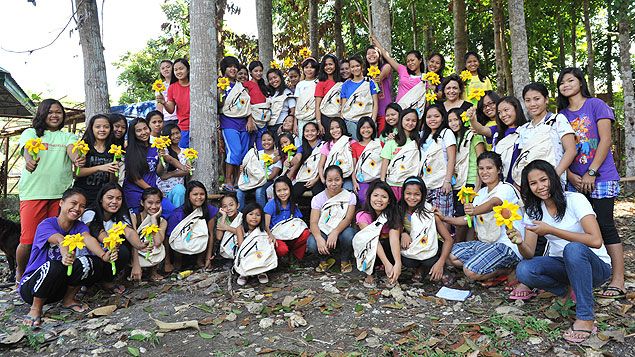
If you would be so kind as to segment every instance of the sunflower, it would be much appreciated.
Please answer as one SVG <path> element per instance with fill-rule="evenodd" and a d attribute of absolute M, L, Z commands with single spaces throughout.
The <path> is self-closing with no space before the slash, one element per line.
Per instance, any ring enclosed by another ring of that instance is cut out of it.
<path fill-rule="evenodd" d="M 430 166 L 426 166 L 425 172 L 427 173 L 425 174 L 431 174 L 432 172 L 432 167 Z"/>
<path fill-rule="evenodd" d="M 152 87 L 152 91 L 153 90 L 156 92 L 162 92 L 166 90 L 166 88 L 163 82 L 159 79 L 158 79 L 153 83 Z"/>
<path fill-rule="evenodd" d="M 271 69 L 280 69 L 280 66 L 277 61 L 273 60 L 269 62 L 271 63 L 269 64 Z"/>
<path fill-rule="evenodd" d="M 244 106 L 246 104 L 246 100 L 244 99 L 240 99 L 239 102 L 241 106 Z"/>
<path fill-rule="evenodd" d="M 290 68 L 294 65 L 294 61 L 290 58 L 288 57 L 284 59 L 283 64 L 285 68 Z"/>
<path fill-rule="evenodd" d="M 460 73 L 460 78 L 465 82 L 467 82 L 471 80 L 472 79 L 472 75 L 470 71 L 466 70 L 465 70 Z"/>
<path fill-rule="evenodd" d="M 378 67 L 379 66 L 373 65 L 369 67 L 368 72 L 368 76 L 372 78 L 378 77 L 381 72 Z"/>
<path fill-rule="evenodd" d="M 30 139 L 26 142 L 24 147 L 34 160 L 37 160 L 38 152 L 43 151 L 47 150 L 47 148 L 42 142 L 41 138 L 32 138 L 34 139 Z"/>
<path fill-rule="evenodd" d="M 335 101 L 338 105 L 342 103 L 340 103 L 340 98 L 336 98 Z"/>
<path fill-rule="evenodd" d="M 376 162 L 373 160 L 372 159 L 369 163 L 369 165 L 372 169 L 373 168 L 376 166 Z"/>
<path fill-rule="evenodd" d="M 474 197 L 478 196 L 478 192 L 477 194 L 472 187 L 470 187 L 462 186 L 458 193 L 457 192 L 457 196 L 462 204 L 469 203 L 473 201 Z"/>
<path fill-rule="evenodd" d="M 485 91 L 481 88 L 472 88 L 467 96 L 468 100 L 474 100 L 477 102 L 485 95 Z"/>
<path fill-rule="evenodd" d="M 425 236 L 421 237 L 420 241 L 422 245 L 423 245 L 427 244 L 428 240 L 428 236 L 427 235 L 423 235 Z"/>
<path fill-rule="evenodd" d="M 308 47 L 303 47 L 299 52 L 300 56 L 304 58 L 307 58 L 311 56 L 312 52 Z"/>
<path fill-rule="evenodd" d="M 400 170 L 403 171 L 407 168 L 403 165 L 400 165 Z"/>
<path fill-rule="evenodd" d="M 479 215 L 478 217 L 478 221 L 482 224 L 484 223 L 484 219 L 482 215 Z"/>
<path fill-rule="evenodd" d="M 355 103 L 358 107 L 362 108 L 363 107 L 363 103 L 361 102 L 357 102 Z"/>
<path fill-rule="evenodd" d="M 440 83 L 440 78 L 438 74 L 434 72 L 430 71 L 428 72 L 422 76 L 422 79 L 433 85 L 439 85 Z"/>
<path fill-rule="evenodd" d="M 226 77 L 219 77 L 217 81 L 217 87 L 222 90 L 225 91 L 230 85 L 230 80 Z"/>
<path fill-rule="evenodd" d="M 258 259 L 261 259 L 263 255 L 264 254 L 260 251 L 256 251 L 255 254 Z"/>
<path fill-rule="evenodd" d="M 493 211 L 495 212 L 494 216 L 496 219 L 496 223 L 499 227 L 504 225 L 508 228 L 511 229 L 514 221 L 519 220 L 522 218 L 519 212 L 519 206 L 506 200 L 504 200 L 502 205 L 493 207 Z"/>
<path fill-rule="evenodd" d="M 437 97 L 435 93 L 431 92 L 427 92 L 425 95 L 425 98 L 426 102 L 431 103 L 429 104 L 434 104 Z"/>

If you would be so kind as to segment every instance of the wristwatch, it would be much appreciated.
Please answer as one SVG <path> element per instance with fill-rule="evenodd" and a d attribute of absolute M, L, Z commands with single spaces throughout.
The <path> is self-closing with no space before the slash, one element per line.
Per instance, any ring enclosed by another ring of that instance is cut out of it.
<path fill-rule="evenodd" d="M 596 170 L 592 169 L 589 169 L 588 172 L 589 176 L 594 177 L 600 176 L 599 175 L 599 174 Z"/>

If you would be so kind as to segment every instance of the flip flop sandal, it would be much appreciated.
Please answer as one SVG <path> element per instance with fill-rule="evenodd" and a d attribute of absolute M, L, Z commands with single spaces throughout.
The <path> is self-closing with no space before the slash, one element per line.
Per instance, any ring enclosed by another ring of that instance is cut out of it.
<path fill-rule="evenodd" d="M 319 263 L 318 267 L 316 267 L 315 271 L 319 273 L 323 273 L 328 271 L 335 263 L 336 262 L 335 259 L 331 258 L 327 260 Z"/>
<path fill-rule="evenodd" d="M 62 310 L 69 311 L 75 313 L 84 313 L 89 310 L 89 307 L 88 306 L 84 304 L 76 303 L 77 304 L 72 304 L 68 306 L 61 306 Z M 81 310 L 76 310 L 75 308 L 79 308 Z"/>
<path fill-rule="evenodd" d="M 341 265 L 341 272 L 344 273 L 351 273 L 353 269 L 352 267 L 352 263 L 350 262 L 342 262 Z"/>
<path fill-rule="evenodd" d="M 581 343 L 589 339 L 589 338 L 597 333 L 597 326 L 593 326 L 592 330 L 582 329 L 576 329 L 572 327 L 566 331 L 563 335 L 563 338 L 568 342 L 573 343 L 577 343 L 575 344 Z M 567 336 L 568 333 L 574 333 L 572 332 L 580 333 L 584 333 L 589 334 L 585 337 L 577 337 Z"/>
<path fill-rule="evenodd" d="M 373 289 L 377 287 L 376 280 L 375 281 L 374 279 L 372 283 L 367 281 L 364 278 L 363 283 L 364 288 Z"/>
<path fill-rule="evenodd" d="M 230 184 L 224 184 L 221 186 L 221 190 L 227 192 L 236 192 L 236 190 L 234 186 Z"/>
<path fill-rule="evenodd" d="M 513 290 L 512 290 L 508 297 L 511 300 L 529 300 L 537 296 L 537 293 L 535 289 L 531 289 L 527 290 L 523 289 L 515 289 Z M 523 292 L 525 292 L 528 294 L 520 295 L 518 294 Z"/>
<path fill-rule="evenodd" d="M 490 287 L 494 287 L 499 285 L 506 281 L 507 281 L 508 276 L 506 275 L 501 275 L 494 278 L 481 282 L 480 283 L 481 286 L 489 288 Z"/>
<path fill-rule="evenodd" d="M 25 315 L 22 322 L 23 325 L 31 328 L 34 329 L 40 328 L 42 324 L 42 320 L 41 316 L 35 317 L 27 315 Z"/>
<path fill-rule="evenodd" d="M 514 280 L 506 283 L 504 289 L 506 291 L 511 291 L 515 290 L 517 284 L 518 286 L 519 282 L 518 280 Z"/>
<path fill-rule="evenodd" d="M 619 288 L 611 286 L 603 287 L 600 291 L 596 291 L 594 294 L 596 297 L 606 299 L 622 299 L 626 297 L 626 291 L 622 290 Z M 617 294 L 615 295 L 607 295 L 605 294 L 609 291 L 613 292 L 617 292 Z"/>

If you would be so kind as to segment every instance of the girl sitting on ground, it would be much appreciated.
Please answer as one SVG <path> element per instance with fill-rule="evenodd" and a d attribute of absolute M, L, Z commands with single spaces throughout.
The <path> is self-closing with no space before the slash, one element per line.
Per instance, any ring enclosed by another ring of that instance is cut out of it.
<path fill-rule="evenodd" d="M 156 188 L 148 188 L 142 193 L 141 202 L 141 212 L 130 217 L 132 226 L 140 237 L 144 228 L 154 225 L 158 228 L 158 232 L 152 234 L 152 244 L 150 245 L 149 238 L 145 237 L 141 238 L 143 243 L 147 244 L 148 248 L 144 251 L 133 249 L 133 263 L 136 259 L 138 265 L 142 268 L 149 268 L 149 279 L 156 282 L 162 280 L 163 276 L 158 273 L 158 265 L 164 260 L 169 244 L 165 241 L 167 226 L 167 220 L 161 217 L 161 207 L 162 193 Z"/>
<path fill-rule="evenodd" d="M 234 262 L 234 268 L 239 275 L 236 283 L 241 286 L 246 284 L 250 276 L 256 275 L 260 284 L 265 284 L 270 281 L 266 272 L 277 267 L 277 257 L 274 246 L 275 240 L 273 237 L 267 234 L 265 226 L 264 213 L 261 207 L 257 203 L 251 202 L 243 210 L 243 221 L 241 229 L 244 234 L 238 235 L 238 248 Z M 245 261 L 252 261 L 248 266 Z"/>

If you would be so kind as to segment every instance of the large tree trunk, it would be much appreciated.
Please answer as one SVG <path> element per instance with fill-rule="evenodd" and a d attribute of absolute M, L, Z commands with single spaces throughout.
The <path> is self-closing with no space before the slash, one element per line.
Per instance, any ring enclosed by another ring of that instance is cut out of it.
<path fill-rule="evenodd" d="M 452 0 L 453 8 L 453 22 L 454 48 L 455 66 L 455 70 L 458 74 L 465 66 L 464 56 L 467 51 L 467 32 L 466 9 L 466 5 L 465 0 Z"/>
<path fill-rule="evenodd" d="M 613 32 L 615 32 L 613 18 L 612 0 L 607 0 L 607 16 L 608 30 L 606 33 L 606 45 L 605 62 L 606 82 L 607 104 L 613 108 L 614 103 L 612 81 L 613 83 L 612 62 Z"/>
<path fill-rule="evenodd" d="M 85 110 L 86 124 L 93 115 L 97 114 L 110 113 L 110 108 L 107 79 L 105 62 L 103 54 L 103 46 L 101 38 L 100 27 L 96 0 L 75 0 L 75 4 L 77 8 L 77 22 L 83 56 L 84 72 L 85 104 Z"/>
<path fill-rule="evenodd" d="M 270 63 L 273 59 L 273 42 L 272 19 L 272 0 L 257 0 L 256 3 L 257 23 L 258 35 L 258 50 L 259 60 L 263 63 L 265 72 L 270 67 Z"/>
<path fill-rule="evenodd" d="M 595 89 L 594 66 L 594 59 L 593 44 L 591 28 L 590 22 L 589 5 L 589 0 L 584 0 L 584 11 L 583 9 L 584 17 L 584 23 L 586 36 L 587 48 L 587 67 L 588 85 L 591 95 L 595 97 Z"/>
<path fill-rule="evenodd" d="M 561 68 L 565 68 L 566 66 L 565 58 L 566 54 L 566 51 L 564 39 L 564 26 L 558 26 L 559 30 L 558 43 L 559 41 L 559 55 L 558 59 L 559 67 Z"/>
<path fill-rule="evenodd" d="M 510 37 L 503 33 L 501 39 L 504 41 L 501 43 L 502 47 L 502 51 L 503 67 L 505 75 L 505 81 L 507 89 L 506 91 L 508 95 L 513 95 L 514 91 L 512 76 L 511 64 L 510 55 Z"/>
<path fill-rule="evenodd" d="M 503 66 L 503 56 L 502 54 L 503 50 L 502 45 L 503 41 L 502 36 L 503 30 L 503 14 L 501 0 L 492 0 L 492 4 L 494 32 L 494 45 L 495 51 L 496 73 L 497 91 L 500 95 L 504 95 L 506 86 L 505 85 L 505 74 Z"/>
<path fill-rule="evenodd" d="M 529 83 L 529 65 L 528 60 L 527 37 L 525 24 L 524 5 L 524 0 L 509 0 L 508 4 L 510 29 L 511 34 L 512 54 L 512 66 L 514 94 L 517 98 L 522 99 L 522 88 Z"/>
<path fill-rule="evenodd" d="M 319 29 L 318 18 L 318 0 L 309 0 L 309 5 L 308 9 L 309 13 L 309 47 L 312 53 L 312 57 L 318 58 L 319 42 L 318 27 Z"/>
<path fill-rule="evenodd" d="M 336 47 L 336 56 L 341 59 L 344 55 L 344 51 L 345 49 L 342 32 L 343 27 L 342 24 L 342 0 L 335 0 L 334 5 L 334 19 L 333 28 L 335 37 Z"/>
<path fill-rule="evenodd" d="M 372 34 L 375 35 L 384 48 L 389 52 L 391 51 L 391 21 L 389 0 L 371 0 L 372 18 Z"/>
<path fill-rule="evenodd" d="M 217 8 L 217 0 L 190 0 L 190 59 L 191 65 L 190 76 L 191 80 L 190 87 L 191 91 L 190 96 L 190 146 L 196 149 L 200 153 L 195 163 L 195 169 L 193 179 L 200 181 L 211 191 L 217 191 L 219 174 L 218 164 L 215 158 L 218 152 L 218 137 L 217 96 L 216 87 L 217 75 L 216 40 L 217 36 L 215 23 L 209 20 L 216 18 Z"/>
<path fill-rule="evenodd" d="M 621 5 L 618 9 L 617 13 L 619 17 L 618 25 L 620 58 L 620 70 L 624 94 L 624 120 L 625 142 L 624 154 L 626 170 L 626 176 L 635 176 L 635 96 L 633 84 L 633 77 L 630 50 L 631 48 L 630 34 L 631 36 L 630 19 L 628 15 L 628 2 L 625 0 L 621 0 Z M 628 188 L 633 189 L 632 183 Z"/>
<path fill-rule="evenodd" d="M 217 0 L 216 3 L 216 21 L 215 21 L 217 37 L 217 44 L 216 55 L 219 60 L 224 56 L 224 48 L 223 31 L 222 29 L 223 25 L 223 21 L 225 10 L 226 10 L 227 0 Z"/>
<path fill-rule="evenodd" d="M 416 5 L 414 0 L 413 0 L 410 5 L 412 34 L 413 47 L 413 49 L 417 49 L 418 47 L 418 43 L 417 36 L 418 30 L 417 26 Z M 427 51 L 425 52 L 429 54 Z"/>

